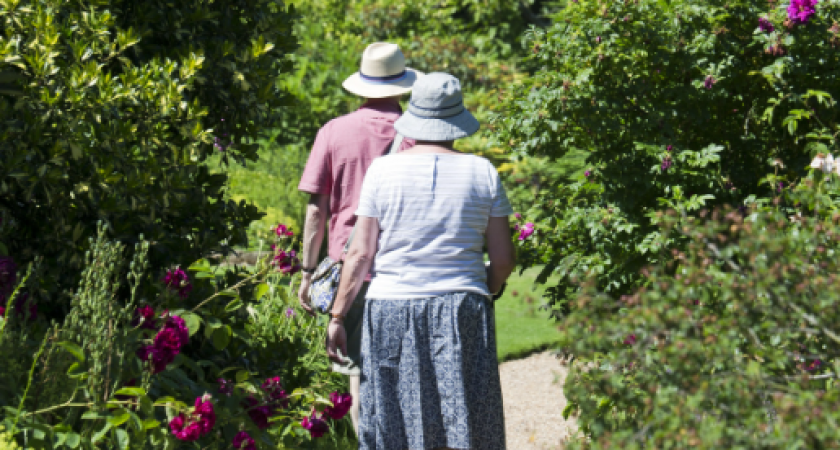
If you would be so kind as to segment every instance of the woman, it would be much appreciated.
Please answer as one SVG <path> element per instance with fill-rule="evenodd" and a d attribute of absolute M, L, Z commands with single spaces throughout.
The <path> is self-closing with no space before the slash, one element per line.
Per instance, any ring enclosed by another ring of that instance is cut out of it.
<path fill-rule="evenodd" d="M 432 73 L 415 82 L 408 110 L 394 125 L 398 132 L 417 141 L 417 146 L 397 154 L 379 158 L 372 163 L 363 183 L 355 237 L 348 252 L 328 331 L 327 353 L 336 362 L 346 353 L 346 334 L 342 321 L 373 263 L 373 277 L 367 291 L 362 340 L 360 448 L 372 450 L 459 449 L 492 450 L 505 448 L 503 408 L 497 363 L 492 295 L 499 291 L 515 265 L 508 218 L 512 211 L 496 170 L 486 159 L 453 151 L 453 140 L 474 134 L 480 125 L 464 107 L 459 81 L 449 74 Z M 483 262 L 483 245 L 486 239 L 489 264 Z"/>

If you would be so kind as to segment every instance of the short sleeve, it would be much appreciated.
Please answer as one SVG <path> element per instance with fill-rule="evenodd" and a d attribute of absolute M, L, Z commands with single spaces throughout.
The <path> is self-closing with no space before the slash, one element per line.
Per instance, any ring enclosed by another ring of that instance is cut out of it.
<path fill-rule="evenodd" d="M 378 190 L 378 182 L 379 178 L 377 175 L 380 160 L 378 159 L 373 161 L 366 174 L 362 184 L 359 205 L 356 211 L 356 215 L 381 219 L 380 212 L 376 200 L 376 194 Z"/>
<path fill-rule="evenodd" d="M 329 123 L 319 131 L 303 172 L 298 186 L 298 190 L 314 194 L 327 194 L 331 193 L 333 181 L 332 168 L 332 158 L 328 143 Z"/>
<path fill-rule="evenodd" d="M 490 213 L 490 217 L 505 217 L 513 214 L 513 211 L 506 194 L 504 187 L 496 170 L 491 163 L 491 179 L 494 185 L 495 193 Z"/>

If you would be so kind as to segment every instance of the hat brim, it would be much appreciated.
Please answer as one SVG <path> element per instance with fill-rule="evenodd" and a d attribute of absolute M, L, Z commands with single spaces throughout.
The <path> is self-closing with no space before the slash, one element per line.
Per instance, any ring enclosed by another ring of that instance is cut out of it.
<path fill-rule="evenodd" d="M 382 98 L 396 96 L 409 93 L 413 85 L 417 79 L 423 76 L 423 73 L 413 69 L 406 68 L 406 76 L 400 80 L 392 82 L 371 82 L 363 80 L 358 71 L 345 80 L 342 85 L 346 90 L 356 95 L 367 98 Z"/>
<path fill-rule="evenodd" d="M 467 137 L 477 132 L 481 125 L 468 110 L 464 109 L 461 113 L 451 117 L 443 118 L 435 118 L 419 117 L 407 110 L 394 124 L 395 130 L 404 136 L 415 140 L 428 141 L 448 141 Z"/>

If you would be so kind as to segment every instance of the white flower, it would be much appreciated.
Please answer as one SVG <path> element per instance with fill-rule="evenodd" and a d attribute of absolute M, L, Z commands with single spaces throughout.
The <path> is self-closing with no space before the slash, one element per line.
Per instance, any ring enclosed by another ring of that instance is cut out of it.
<path fill-rule="evenodd" d="M 810 164 L 810 167 L 813 168 L 818 169 L 824 172 L 829 173 L 834 172 L 840 175 L 840 160 L 836 161 L 832 155 L 824 155 L 820 153 L 814 158 Z"/>

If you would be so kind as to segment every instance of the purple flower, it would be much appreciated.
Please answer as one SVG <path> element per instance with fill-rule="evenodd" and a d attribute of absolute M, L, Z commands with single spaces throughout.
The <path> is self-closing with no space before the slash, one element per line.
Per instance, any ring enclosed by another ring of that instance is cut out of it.
<path fill-rule="evenodd" d="M 233 383 L 223 378 L 216 379 L 219 384 L 219 393 L 223 395 L 230 396 L 233 392 L 233 387 L 234 389 Z"/>
<path fill-rule="evenodd" d="M 792 0 L 787 8 L 788 18 L 796 24 L 806 24 L 815 13 L 815 5 L 820 1 L 816 0 Z"/>
<path fill-rule="evenodd" d="M 153 344 L 149 346 L 144 346 L 137 350 L 136 355 L 144 362 L 151 359 L 152 371 L 155 374 L 165 370 L 166 366 L 174 361 L 175 357 L 180 353 L 180 349 L 188 342 L 189 336 L 189 332 L 184 320 L 177 316 L 170 316 L 165 319 L 164 325 L 153 340 Z"/>
<path fill-rule="evenodd" d="M 250 396 L 246 401 L 245 407 L 250 418 L 259 429 L 265 429 L 269 427 L 269 423 L 268 419 L 272 415 L 272 411 L 270 407 L 266 405 L 259 405 L 258 400 Z"/>
<path fill-rule="evenodd" d="M 713 85 L 718 81 L 711 75 L 709 75 L 705 78 L 704 83 L 704 87 L 707 89 L 712 89 Z"/>
<path fill-rule="evenodd" d="M 524 225 L 519 229 L 519 233 L 518 240 L 522 241 L 526 239 L 531 236 L 534 232 L 534 224 L 529 222 Z"/>
<path fill-rule="evenodd" d="M 324 414 L 335 420 L 339 420 L 345 416 L 352 406 L 352 399 L 351 395 L 347 393 L 343 394 L 339 394 L 337 391 L 330 394 L 330 400 L 334 405 L 324 409 Z"/>
<path fill-rule="evenodd" d="M 600 44 L 602 40 L 601 36 L 597 36 L 596 39 L 596 43 Z"/>
<path fill-rule="evenodd" d="M 302 420 L 301 424 L 305 429 L 309 430 L 310 434 L 312 438 L 319 438 L 323 436 L 328 430 L 329 432 L 329 427 L 325 421 L 320 418 L 317 418 L 314 413 L 310 417 L 306 417 Z"/>
<path fill-rule="evenodd" d="M 181 267 L 177 267 L 173 270 L 168 270 L 163 280 L 164 284 L 171 290 L 177 290 L 178 294 L 182 299 L 187 297 L 192 288 L 189 278 L 185 271 Z"/>
<path fill-rule="evenodd" d="M 288 400 L 288 395 L 285 390 L 284 391 L 279 377 L 267 378 L 262 384 L 261 388 L 268 393 L 271 402 L 283 408 L 287 408 L 289 403 Z"/>
<path fill-rule="evenodd" d="M 209 433 L 215 425 L 216 417 L 213 404 L 210 400 L 210 396 L 205 394 L 203 397 L 196 398 L 193 416 L 197 416 L 200 429 L 201 435 L 205 435 Z"/>
<path fill-rule="evenodd" d="M 662 161 L 661 166 L 661 170 L 664 172 L 668 170 L 673 164 L 673 162 L 670 158 L 666 158 Z"/>
<path fill-rule="evenodd" d="M 255 440 L 245 431 L 241 431 L 236 434 L 232 442 L 233 448 L 237 450 L 256 450 Z"/>
<path fill-rule="evenodd" d="M 763 18 L 759 18 L 759 27 L 763 32 L 768 33 L 772 33 L 775 29 L 772 23 L 767 19 L 762 17 Z"/>
<path fill-rule="evenodd" d="M 586 172 L 585 170 L 585 174 L 584 172 L 585 177 L 589 177 L 591 174 L 591 173 L 588 169 Z"/>
<path fill-rule="evenodd" d="M 515 213 L 514 216 L 517 220 L 521 220 L 522 219 L 522 215 L 519 213 Z"/>
<path fill-rule="evenodd" d="M 777 187 L 777 192 L 781 192 L 782 191 L 784 187 L 784 183 L 782 182 L 778 182 Z"/>
<path fill-rule="evenodd" d="M 630 334 L 624 339 L 623 344 L 627 345 L 631 345 L 635 344 L 637 339 L 635 335 L 636 334 Z"/>
<path fill-rule="evenodd" d="M 816 370 L 822 365 L 822 361 L 819 359 L 817 359 L 813 361 L 807 366 L 805 368 L 806 371 L 812 371 Z"/>
<path fill-rule="evenodd" d="M 10 297 L 16 282 L 16 273 L 18 268 L 13 258 L 8 256 L 0 256 L 0 294 L 4 297 Z"/>
<path fill-rule="evenodd" d="M 285 312 L 286 317 L 289 318 L 290 318 L 297 315 L 294 309 L 290 307 L 288 307 Z"/>
<path fill-rule="evenodd" d="M 287 225 L 282 224 L 278 224 L 278 225 L 275 229 L 275 231 L 278 237 L 290 237 L 294 235 L 294 234 L 290 227 L 285 226 Z"/>
<path fill-rule="evenodd" d="M 153 308 L 149 305 L 145 305 L 136 309 L 134 314 L 134 318 L 132 321 L 132 326 L 139 326 L 145 329 L 158 329 L 158 322 Z"/>
<path fill-rule="evenodd" d="M 667 153 L 668 152 L 671 152 L 673 148 L 673 146 L 672 145 L 668 145 L 666 148 Z"/>

